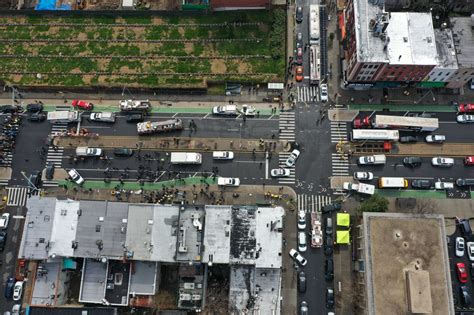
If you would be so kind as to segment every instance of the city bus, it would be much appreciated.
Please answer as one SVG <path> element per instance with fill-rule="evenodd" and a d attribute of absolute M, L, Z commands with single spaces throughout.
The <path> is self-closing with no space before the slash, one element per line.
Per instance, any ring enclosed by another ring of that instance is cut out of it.
<path fill-rule="evenodd" d="M 353 127 L 357 129 L 362 128 L 390 129 L 408 130 L 415 131 L 427 131 L 431 132 L 437 130 L 439 127 L 439 123 L 438 118 L 415 117 L 407 116 L 376 115 L 373 117 L 368 116 L 361 118 L 356 118 L 353 122 Z"/>
<path fill-rule="evenodd" d="M 370 129 L 353 129 L 351 133 L 351 141 L 356 142 L 361 141 L 365 141 L 369 142 L 374 141 L 399 141 L 399 130 L 392 130 Z"/>
<path fill-rule="evenodd" d="M 319 84 L 320 78 L 320 58 L 319 53 L 320 55 L 319 45 L 311 45 L 310 48 L 310 84 L 315 85 Z"/>
<path fill-rule="evenodd" d="M 407 188 L 408 186 L 408 180 L 404 178 L 400 177 L 380 177 L 378 181 L 378 185 L 380 189 L 387 188 Z"/>
<path fill-rule="evenodd" d="M 309 20 L 309 41 L 311 45 L 314 44 L 319 44 L 320 38 L 320 10 L 319 5 L 310 5 Z"/>

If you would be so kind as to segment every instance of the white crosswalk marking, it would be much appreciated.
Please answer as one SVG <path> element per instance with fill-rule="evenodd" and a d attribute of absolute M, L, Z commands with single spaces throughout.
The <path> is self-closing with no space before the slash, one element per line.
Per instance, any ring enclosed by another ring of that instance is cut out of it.
<path fill-rule="evenodd" d="M 9 179 L 0 179 L 0 186 L 7 186 L 9 181 Z"/>
<path fill-rule="evenodd" d="M 25 187 L 8 187 L 6 188 L 8 193 L 7 198 L 7 206 L 25 206 L 27 201 L 29 188 Z"/>
<path fill-rule="evenodd" d="M 56 147 L 55 151 L 53 147 L 48 147 L 47 155 L 46 160 L 46 165 L 53 164 L 54 164 L 56 168 L 61 168 L 62 166 L 62 162 L 64 151 L 64 147 Z"/>
<path fill-rule="evenodd" d="M 281 184 L 295 184 L 296 179 L 295 176 L 296 176 L 295 171 L 295 167 L 288 167 L 285 163 L 287 159 L 290 155 L 290 152 L 283 152 L 279 153 L 279 167 L 290 169 L 290 177 L 278 178 L 278 183 Z"/>
<path fill-rule="evenodd" d="M 302 210 L 309 213 L 312 212 L 320 212 L 324 206 L 331 203 L 332 202 L 332 198 L 331 196 L 323 195 L 316 195 L 298 194 L 297 197 L 298 211 Z"/>
<path fill-rule="evenodd" d="M 52 125 L 52 133 L 59 133 L 67 130 L 68 124 L 63 122 L 57 122 L 53 124 Z"/>
<path fill-rule="evenodd" d="M 71 110 L 71 106 L 67 105 L 58 105 L 57 107 L 56 105 L 56 110 L 58 111 L 62 111 L 66 110 L 67 111 Z"/>
<path fill-rule="evenodd" d="M 331 121 L 330 125 L 331 135 L 331 142 L 333 143 L 337 143 L 342 140 L 346 141 L 348 140 L 347 133 L 348 133 L 347 128 L 347 124 L 344 122 L 337 122 Z"/>
<path fill-rule="evenodd" d="M 349 176 L 349 164 L 348 155 L 346 154 L 332 153 L 331 156 L 332 168 L 332 172 L 333 176 Z"/>
<path fill-rule="evenodd" d="M 317 86 L 308 86 L 310 87 L 304 86 L 298 86 L 296 91 L 297 93 L 297 102 L 315 102 L 319 101 L 319 92 Z"/>
<path fill-rule="evenodd" d="M 283 140 L 294 141 L 295 141 L 295 113 L 293 112 L 281 112 L 279 116 L 279 131 L 280 129 L 279 138 Z"/>
<path fill-rule="evenodd" d="M 59 186 L 59 183 L 57 181 L 51 180 L 44 180 L 42 186 L 45 187 L 55 187 Z"/>

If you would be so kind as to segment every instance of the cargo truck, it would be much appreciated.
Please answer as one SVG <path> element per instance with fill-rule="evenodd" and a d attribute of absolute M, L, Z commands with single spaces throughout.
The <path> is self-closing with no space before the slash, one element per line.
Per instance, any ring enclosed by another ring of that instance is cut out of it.
<path fill-rule="evenodd" d="M 139 135 L 153 134 L 163 132 L 167 132 L 179 130 L 183 130 L 183 124 L 181 119 L 170 119 L 170 120 L 151 122 L 153 121 L 140 122 L 142 123 L 137 123 L 137 131 Z"/>
<path fill-rule="evenodd" d="M 123 112 L 150 112 L 152 108 L 151 104 L 149 100 L 124 100 L 120 101 L 120 110 Z"/>
<path fill-rule="evenodd" d="M 48 112 L 47 116 L 47 120 L 48 120 L 54 123 L 55 122 L 67 122 L 65 123 L 73 122 L 77 122 L 80 120 L 80 116 L 78 111 L 51 111 L 53 112 Z"/>
<path fill-rule="evenodd" d="M 202 164 L 202 156 L 200 153 L 188 152 L 172 152 L 171 155 L 171 161 L 170 159 L 171 164 Z"/>

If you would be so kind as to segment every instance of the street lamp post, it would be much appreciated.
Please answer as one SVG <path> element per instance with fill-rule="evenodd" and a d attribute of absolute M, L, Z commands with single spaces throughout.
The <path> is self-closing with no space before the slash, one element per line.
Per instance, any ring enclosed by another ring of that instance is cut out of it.
<path fill-rule="evenodd" d="M 35 191 L 39 190 L 30 180 L 26 175 L 24 171 L 19 172 L 21 173 L 21 174 L 34 189 L 33 191 Z"/>

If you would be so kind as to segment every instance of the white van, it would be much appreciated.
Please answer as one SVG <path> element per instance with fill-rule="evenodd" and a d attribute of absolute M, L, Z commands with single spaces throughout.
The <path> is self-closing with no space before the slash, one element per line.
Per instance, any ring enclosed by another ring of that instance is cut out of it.
<path fill-rule="evenodd" d="M 307 249 L 306 233 L 304 232 L 298 232 L 298 251 L 301 252 L 305 252 Z"/>
<path fill-rule="evenodd" d="M 77 156 L 88 157 L 97 157 L 102 156 L 103 153 L 101 148 L 82 147 L 77 147 L 76 150 L 76 154 Z"/>
<path fill-rule="evenodd" d="M 213 154 L 213 159 L 220 160 L 232 160 L 234 157 L 234 153 L 230 151 L 214 151 Z"/>

